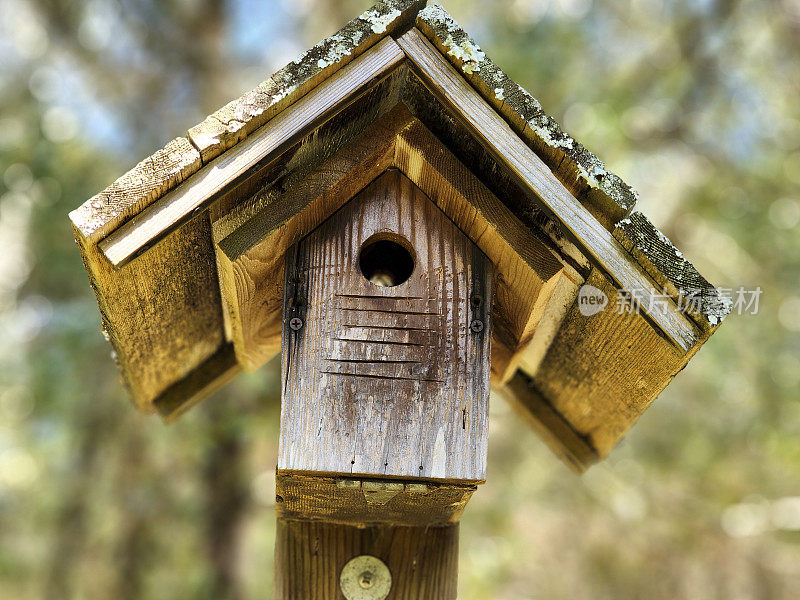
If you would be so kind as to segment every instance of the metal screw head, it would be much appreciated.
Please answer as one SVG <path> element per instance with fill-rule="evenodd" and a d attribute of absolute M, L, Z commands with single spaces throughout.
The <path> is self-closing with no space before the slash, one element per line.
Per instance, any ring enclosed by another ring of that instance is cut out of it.
<path fill-rule="evenodd" d="M 478 333 L 482 332 L 484 328 L 484 322 L 478 319 L 474 319 L 471 323 L 470 326 L 470 330 L 474 333 Z"/>
<path fill-rule="evenodd" d="M 340 588 L 346 600 L 385 600 L 391 589 L 392 580 L 390 572 L 386 564 L 376 557 L 367 555 L 361 555 L 350 560 L 343 568 L 340 577 Z"/>
<path fill-rule="evenodd" d="M 299 330 L 303 327 L 303 323 L 302 319 L 298 317 L 295 317 L 290 319 L 289 323 L 289 327 L 294 331 L 298 331 Z"/>
<path fill-rule="evenodd" d="M 369 571 L 365 571 L 360 574 L 358 581 L 359 585 L 364 589 L 369 589 L 374 586 L 375 581 L 374 574 Z"/>

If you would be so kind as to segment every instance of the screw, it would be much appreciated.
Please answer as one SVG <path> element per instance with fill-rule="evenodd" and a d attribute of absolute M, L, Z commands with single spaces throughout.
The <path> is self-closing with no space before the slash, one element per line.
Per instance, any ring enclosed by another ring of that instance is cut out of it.
<path fill-rule="evenodd" d="M 471 323 L 470 326 L 470 330 L 474 333 L 478 333 L 482 332 L 484 328 L 484 322 L 478 319 L 474 319 Z"/>
<path fill-rule="evenodd" d="M 367 555 L 360 555 L 347 562 L 341 571 L 339 585 L 345 600 L 385 600 L 391 591 L 392 583 L 391 573 L 385 563 L 376 557 Z"/>
<path fill-rule="evenodd" d="M 289 323 L 289 327 L 294 331 L 299 331 L 303 326 L 303 322 L 301 318 L 297 317 L 294 317 L 290 319 Z"/>
<path fill-rule="evenodd" d="M 372 587 L 375 582 L 373 573 L 369 571 L 365 571 L 360 574 L 359 579 L 359 583 L 360 587 L 364 589 L 368 589 Z"/>

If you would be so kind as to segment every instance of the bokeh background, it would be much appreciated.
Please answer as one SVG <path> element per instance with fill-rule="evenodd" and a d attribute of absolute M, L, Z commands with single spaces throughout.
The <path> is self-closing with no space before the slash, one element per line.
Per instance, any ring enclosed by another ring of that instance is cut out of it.
<path fill-rule="evenodd" d="M 493 400 L 488 481 L 471 500 L 462 524 L 460 588 L 464 600 L 493 599 L 797 599 L 800 592 L 800 0 L 446 0 L 446 7 L 508 73 L 541 100 L 543 107 L 641 193 L 640 206 L 713 283 L 723 287 L 763 288 L 758 315 L 732 315 L 605 462 L 579 478 L 562 465 L 498 398 Z M 0 598 L 13 600 L 200 599 L 231 600 L 268 598 L 272 583 L 273 510 L 280 386 L 277 363 L 241 378 L 171 427 L 135 413 L 128 403 L 99 327 L 99 314 L 73 240 L 66 214 L 137 162 L 367 8 L 369 0 L 0 0 Z"/>

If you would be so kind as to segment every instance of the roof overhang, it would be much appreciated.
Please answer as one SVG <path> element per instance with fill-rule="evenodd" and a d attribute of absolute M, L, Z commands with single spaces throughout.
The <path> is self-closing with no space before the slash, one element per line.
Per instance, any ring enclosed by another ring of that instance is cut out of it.
<path fill-rule="evenodd" d="M 593 155 L 558 128 L 534 99 L 496 67 L 440 7 L 405 1 L 379 4 L 250 92 L 172 142 L 71 214 L 77 239 L 126 382 L 138 408 L 173 419 L 245 368 L 254 370 L 279 351 L 284 252 L 386 169 L 397 168 L 413 181 L 492 259 L 498 273 L 492 354 L 494 379 L 552 447 L 577 470 L 606 455 L 641 413 L 715 329 L 729 308 L 722 297 L 640 213 L 631 213 L 636 195 Z M 586 282 L 608 297 L 608 309 L 588 317 L 579 310 L 578 289 Z M 615 310 L 622 290 L 635 290 L 637 310 Z M 690 290 L 700 301 L 687 302 Z"/>

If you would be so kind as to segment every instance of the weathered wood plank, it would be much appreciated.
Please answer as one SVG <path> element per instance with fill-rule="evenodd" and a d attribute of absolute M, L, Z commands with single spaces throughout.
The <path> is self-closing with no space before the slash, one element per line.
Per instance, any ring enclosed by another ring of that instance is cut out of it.
<path fill-rule="evenodd" d="M 685 309 L 705 331 L 716 329 L 731 309 L 732 303 L 730 298 L 723 297 L 717 289 L 707 281 L 670 241 L 666 236 L 662 233 L 641 212 L 637 211 L 618 223 L 613 235 L 654 280 L 655 284 L 662 290 L 676 298 L 681 298 L 681 304 Z"/>
<path fill-rule="evenodd" d="M 376 526 L 364 528 L 313 521 L 282 519 L 278 521 L 275 550 L 275 598 L 279 600 L 341 600 L 343 596 L 339 586 L 341 570 L 350 559 L 363 555 L 374 556 L 384 562 L 391 572 L 392 586 L 388 600 L 455 600 L 457 592 L 458 554 L 458 524 L 441 528 Z"/>
<path fill-rule="evenodd" d="M 277 477 L 277 513 L 279 517 L 292 518 L 315 519 L 328 522 L 362 526 L 380 524 L 435 527 L 448 525 L 458 521 L 476 486 L 434 482 L 347 478 L 318 475 L 311 476 L 298 473 L 280 472 Z"/>
<path fill-rule="evenodd" d="M 404 89 L 403 102 L 411 112 L 435 137 L 454 156 L 501 201 L 506 208 L 535 236 L 541 231 L 543 241 L 552 247 L 581 274 L 589 273 L 590 262 L 567 237 L 560 223 L 542 211 L 532 191 L 526 189 L 490 151 L 476 138 L 472 129 L 458 118 L 430 91 L 415 72 L 409 71 Z"/>
<path fill-rule="evenodd" d="M 365 52 L 381 39 L 396 33 L 411 24 L 414 16 L 425 4 L 425 0 L 388 0 L 376 4 L 351 21 L 336 33 L 323 40 L 265 80 L 254 89 L 229 103 L 189 130 L 188 135 L 193 144 L 200 150 L 204 164 L 240 142 L 282 111 Z"/>
<path fill-rule="evenodd" d="M 493 311 L 493 369 L 509 362 L 526 334 L 541 284 L 564 268 L 574 280 L 582 281 L 580 275 L 564 262 L 545 234 L 525 227 L 502 203 L 423 126 L 401 106 L 365 133 L 303 181 L 294 180 L 285 193 L 264 194 L 240 204 L 238 208 L 214 223 L 215 236 L 218 240 L 218 258 L 226 296 L 234 299 L 229 302 L 233 338 L 241 362 L 249 371 L 257 368 L 279 351 L 280 318 L 269 306 L 280 306 L 282 283 L 282 256 L 286 248 L 319 224 L 324 217 L 340 207 L 344 201 L 390 166 L 398 168 L 415 182 L 487 255 L 502 275 L 498 280 Z"/>
<path fill-rule="evenodd" d="M 377 78 L 386 74 L 401 62 L 404 55 L 393 40 L 386 38 L 340 71 L 336 77 L 326 80 L 284 111 L 280 112 L 256 133 L 248 137 L 229 151 L 218 157 L 194 174 L 178 189 L 168 194 L 139 214 L 136 219 L 117 229 L 98 244 L 106 257 L 117 268 L 125 264 L 164 237 L 167 233 L 204 208 L 222 189 L 243 177 L 261 161 L 282 149 L 290 140 L 371 83 Z"/>
<path fill-rule="evenodd" d="M 608 170 L 602 161 L 562 130 L 558 124 L 544 112 L 539 102 L 529 93 L 508 77 L 480 48 L 440 5 L 432 4 L 417 14 L 416 26 L 463 75 L 490 105 L 505 118 L 516 133 L 529 144 L 577 199 L 608 229 L 613 229 L 613 224 L 628 215 L 637 201 L 637 193 L 616 175 Z"/>
<path fill-rule="evenodd" d="M 700 335 L 696 325 L 682 314 L 672 301 L 653 302 L 650 279 L 613 236 L 564 186 L 537 155 L 519 138 L 507 124 L 415 28 L 398 39 L 399 44 L 422 74 L 426 84 L 446 103 L 451 110 L 472 127 L 477 137 L 482 140 L 527 187 L 535 191 L 543 208 L 562 223 L 570 233 L 574 243 L 584 250 L 621 288 L 641 291 L 643 309 L 674 343 L 684 350 L 690 349 L 698 340 Z"/>
<path fill-rule="evenodd" d="M 536 370 L 529 374 L 534 386 L 545 400 L 596 450 L 600 458 L 605 458 L 626 432 L 675 375 L 680 371 L 699 346 L 685 352 L 673 345 L 643 314 L 630 310 L 620 297 L 614 284 L 599 270 L 594 270 L 585 281 L 609 298 L 605 308 L 593 315 L 584 315 L 578 302 L 571 305 L 559 329 L 543 356 L 533 366 Z"/>
<path fill-rule="evenodd" d="M 287 254 L 284 315 L 283 364 L 284 382 L 278 469 L 283 470 L 478 481 L 485 476 L 489 371 L 489 316 L 486 309 L 492 306 L 491 262 L 423 193 L 398 171 L 389 171 L 336 213 L 299 244 L 296 257 Z M 360 270 L 358 260 L 366 241 L 388 236 L 410 246 L 414 267 L 409 279 L 396 287 L 381 287 L 367 280 Z M 391 341 L 406 345 L 404 334 L 409 329 L 427 333 L 425 361 L 391 365 L 395 345 L 374 338 L 374 331 L 398 333 Z M 380 349 L 380 358 L 345 362 L 333 352 L 333 339 L 349 337 L 350 324 L 364 330 L 364 340 Z M 336 299 L 343 294 L 358 297 L 359 315 L 336 308 Z M 408 299 L 435 299 L 435 309 L 409 315 Z M 390 312 L 373 311 L 374 297 L 395 299 L 396 304 Z M 304 324 L 297 331 L 288 326 L 295 317 Z M 472 319 L 480 319 L 482 329 L 470 330 Z"/>
<path fill-rule="evenodd" d="M 210 226 L 206 215 L 202 214 L 177 229 L 150 253 L 118 270 L 113 268 L 95 245 L 87 242 L 78 231 L 76 236 L 90 281 L 95 292 L 102 317 L 102 327 L 113 347 L 125 382 L 137 407 L 146 413 L 154 410 L 153 401 L 173 384 L 187 376 L 197 367 L 216 352 L 223 341 L 222 311 L 214 263 Z"/>
<path fill-rule="evenodd" d="M 216 352 L 197 366 L 183 378 L 172 384 L 153 400 L 153 404 L 156 410 L 166 423 L 171 423 L 235 378 L 242 371 L 237 362 L 233 347 L 228 343 L 223 343 Z"/>
<path fill-rule="evenodd" d="M 500 392 L 515 410 L 534 430 L 546 445 L 574 471 L 580 474 L 599 460 L 598 454 L 586 437 L 574 429 L 569 421 L 554 408 L 541 394 L 536 388 L 533 380 L 519 369 Z"/>
<path fill-rule="evenodd" d="M 92 197 L 69 215 L 76 231 L 89 244 L 94 244 L 129 219 L 137 214 L 201 167 L 200 154 L 186 138 L 176 138 L 152 155 L 142 161 L 100 193 Z"/>
<path fill-rule="evenodd" d="M 492 262 L 497 272 L 493 318 L 492 371 L 503 381 L 512 375 L 519 351 L 526 346 L 541 315 L 536 314 L 537 306 L 544 301 L 542 294 L 544 283 L 563 271 L 573 282 L 582 282 L 583 278 L 557 250 L 543 231 L 527 227 L 419 122 L 415 121 L 398 136 L 394 164 L 408 176 L 476 243 Z"/>
<path fill-rule="evenodd" d="M 318 165 L 308 160 L 307 166 L 318 166 L 310 173 L 299 173 L 296 181 L 283 192 L 283 186 L 270 187 L 214 223 L 220 279 L 230 321 L 230 336 L 235 346 L 238 359 L 246 370 L 255 370 L 280 351 L 283 293 L 284 255 L 287 249 L 315 228 L 326 218 L 391 166 L 394 153 L 394 141 L 398 131 L 408 125 L 410 117 L 406 111 L 398 110 L 378 121 L 332 157 Z"/>

